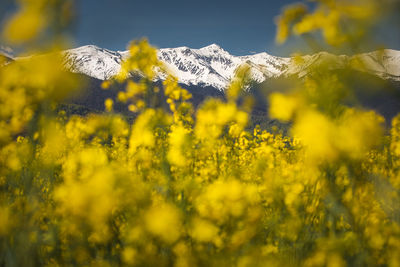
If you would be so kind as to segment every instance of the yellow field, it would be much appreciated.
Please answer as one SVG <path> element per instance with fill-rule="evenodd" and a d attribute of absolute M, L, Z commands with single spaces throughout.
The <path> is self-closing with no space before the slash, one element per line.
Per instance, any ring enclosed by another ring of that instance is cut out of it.
<path fill-rule="evenodd" d="M 130 110 L 138 115 L 132 125 L 113 110 L 113 100 L 106 100 L 104 113 L 68 117 L 62 112 L 54 112 L 58 103 L 79 85 L 80 81 L 64 72 L 57 54 L 26 59 L 0 67 L 0 266 L 303 266 L 400 266 L 400 116 L 393 120 L 390 132 L 383 129 L 384 118 L 372 111 L 347 106 L 341 103 L 343 90 L 350 90 L 338 75 L 333 75 L 322 66 L 317 74 L 307 77 L 301 86 L 288 93 L 276 92 L 269 96 L 271 118 L 292 122 L 288 136 L 270 133 L 257 127 L 253 131 L 246 130 L 249 118 L 248 100 L 239 106 L 236 101 L 242 88 L 247 84 L 248 67 L 242 66 L 227 92 L 227 100 L 208 99 L 196 112 L 190 103 L 190 94 L 178 86 L 176 79 L 170 75 L 165 82 L 163 91 L 151 86 L 155 66 L 162 68 L 156 57 L 156 50 L 143 40 L 131 43 L 130 56 L 119 75 L 103 85 L 105 91 L 114 82 L 127 82 L 129 72 L 138 71 L 143 75 L 139 82 L 128 81 L 125 91 L 119 93 L 118 100 L 128 104 Z M 371 13 L 378 1 L 361 1 L 364 5 L 348 4 L 339 1 L 317 1 L 320 9 L 311 14 L 302 6 L 293 6 L 287 9 L 278 20 L 278 42 L 284 42 L 292 30 L 290 23 L 299 19 L 293 30 L 296 35 L 321 30 L 328 43 L 336 46 L 350 42 L 350 37 L 340 29 L 339 20 L 344 16 L 363 25 L 373 17 Z M 21 9 L 8 22 L 4 35 L 12 42 L 37 50 L 47 37 L 46 53 L 60 47 L 63 42 L 60 33 L 43 37 L 43 31 L 52 27 L 68 25 L 69 14 L 67 1 L 37 0 L 20 2 Z M 152 104 L 150 99 L 165 92 L 170 110 L 164 110 Z"/>

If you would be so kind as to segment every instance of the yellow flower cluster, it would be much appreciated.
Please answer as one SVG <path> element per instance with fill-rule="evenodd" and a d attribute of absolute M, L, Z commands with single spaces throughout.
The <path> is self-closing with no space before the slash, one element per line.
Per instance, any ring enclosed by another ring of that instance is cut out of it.
<path fill-rule="evenodd" d="M 32 44 L 35 42 L 40 42 L 40 38 L 42 38 L 46 31 L 52 28 L 64 28 L 68 26 L 73 16 L 73 0 L 17 0 L 18 11 L 7 21 L 3 34 L 8 41 L 14 44 L 19 45 Z"/>
<path fill-rule="evenodd" d="M 394 118 L 389 134 L 382 129 L 382 118 L 374 112 L 346 106 L 340 76 L 332 76 L 325 68 L 319 68 L 319 74 L 311 75 L 298 88 L 286 94 L 274 93 L 270 95 L 270 113 L 272 117 L 290 122 L 289 136 L 270 133 L 258 126 L 251 130 L 247 129 L 249 118 L 246 104 L 237 104 L 240 90 L 248 84 L 249 67 L 241 66 L 229 89 L 227 101 L 210 98 L 195 111 L 189 102 L 190 94 L 178 85 L 176 78 L 168 76 L 160 89 L 153 84 L 155 68 L 164 69 L 156 57 L 155 50 L 146 41 L 132 42 L 129 57 L 115 81 L 126 82 L 126 89 L 120 92 L 117 99 L 128 104 L 136 116 L 133 122 L 113 112 L 113 100 L 105 100 L 105 113 L 67 117 L 64 111 L 57 111 L 56 104 L 79 86 L 79 82 L 62 71 L 60 59 L 55 56 L 41 56 L 16 61 L 0 67 L 0 265 L 13 266 L 296 266 L 400 266 L 400 115 Z M 58 1 L 36 1 L 21 1 L 22 11 L 40 22 L 42 3 L 58 3 Z M 292 19 L 306 11 L 301 8 L 288 16 Z M 29 42 L 30 34 L 16 40 Z M 10 23 L 18 25 L 23 22 L 17 17 Z M 335 1 L 318 1 L 327 5 Z"/>
<path fill-rule="evenodd" d="M 341 0 L 316 0 L 316 6 L 313 12 L 307 12 L 307 6 L 302 4 L 296 4 L 287 7 L 282 14 L 276 19 L 277 29 L 277 35 L 276 39 L 277 43 L 284 43 L 290 35 L 303 35 L 320 31 L 325 41 L 330 45 L 337 46 L 350 43 L 364 36 L 368 31 L 368 27 L 372 25 L 380 15 L 378 11 L 382 10 L 380 1 L 372 0 L 357 0 L 353 1 Z"/>

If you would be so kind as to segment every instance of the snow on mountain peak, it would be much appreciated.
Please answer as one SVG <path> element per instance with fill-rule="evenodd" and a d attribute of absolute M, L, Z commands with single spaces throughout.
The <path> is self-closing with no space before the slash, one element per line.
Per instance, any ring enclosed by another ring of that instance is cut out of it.
<path fill-rule="evenodd" d="M 101 48 L 97 46 L 93 45 L 88 45 L 64 51 L 64 57 L 65 61 L 64 63 L 69 70 L 73 72 L 86 74 L 86 75 L 102 80 L 106 80 L 117 74 L 120 70 L 123 57 L 121 53 Z"/>
<path fill-rule="evenodd" d="M 178 77 L 179 81 L 184 84 L 204 86 L 211 86 L 221 90 L 225 90 L 233 77 L 238 66 L 244 63 L 249 63 L 252 68 L 251 74 L 253 79 L 258 82 L 263 82 L 266 78 L 275 77 L 281 74 L 290 60 L 285 58 L 278 58 L 265 53 L 256 54 L 251 56 L 233 56 L 216 44 L 212 44 L 199 49 L 194 49 L 186 47 L 170 48 L 159 49 L 158 54 L 159 58 L 174 75 Z"/>
<path fill-rule="evenodd" d="M 306 64 L 299 65 L 293 64 L 291 58 L 272 56 L 265 52 L 244 56 L 233 56 L 215 43 L 199 49 L 193 49 L 188 47 L 166 48 L 158 49 L 157 54 L 159 59 L 173 75 L 177 77 L 180 83 L 189 85 L 210 86 L 221 90 L 225 90 L 233 77 L 237 67 L 244 63 L 251 65 L 251 78 L 255 81 L 260 83 L 269 78 L 292 75 L 305 76 L 310 66 L 326 59 L 332 61 L 333 68 L 340 67 L 353 57 L 337 56 L 323 52 L 312 55 L 302 56 Z M 129 51 L 113 51 L 92 45 L 88 45 L 64 51 L 65 63 L 66 67 L 73 72 L 82 73 L 101 80 L 106 80 L 117 74 L 121 68 L 121 62 L 129 56 Z M 379 51 L 358 55 L 370 67 L 368 71 L 385 78 L 400 80 L 400 51 L 392 50 L 384 50 L 382 55 Z M 158 79 L 164 79 L 165 75 L 159 72 Z M 378 60 L 383 57 L 383 61 Z"/>
<path fill-rule="evenodd" d="M 179 82 L 190 85 L 207 86 L 211 86 L 222 90 L 226 89 L 234 75 L 234 72 L 238 66 L 244 63 L 248 63 L 252 68 L 251 74 L 254 80 L 258 82 L 262 82 L 269 77 L 274 77 L 280 75 L 285 68 L 289 61 L 288 59 L 276 57 L 270 55 L 266 53 L 261 53 L 249 56 L 233 56 L 216 44 L 212 44 L 198 49 L 193 49 L 185 46 L 174 48 L 162 48 L 157 51 L 158 57 L 164 64 L 169 71 L 178 78 Z M 73 72 L 82 73 L 101 80 L 106 80 L 118 73 L 121 67 L 121 61 L 129 56 L 129 51 L 119 51 L 117 52 L 101 48 L 94 45 L 88 45 L 65 51 L 65 66 Z M 163 74 L 160 73 L 158 79 L 164 79 Z"/>
<path fill-rule="evenodd" d="M 214 43 L 211 44 L 200 49 L 212 49 L 217 50 L 222 48 L 218 45 Z"/>
<path fill-rule="evenodd" d="M 218 52 L 222 50 L 223 51 L 224 51 L 220 46 L 214 43 L 212 44 L 211 44 L 207 46 L 201 48 L 198 50 L 207 51 Z"/>
<path fill-rule="evenodd" d="M 385 50 L 376 51 L 359 55 L 357 58 L 361 60 L 369 71 L 375 74 L 384 78 L 389 78 L 400 81 L 400 51 L 395 50 L 391 49 L 383 49 Z"/>

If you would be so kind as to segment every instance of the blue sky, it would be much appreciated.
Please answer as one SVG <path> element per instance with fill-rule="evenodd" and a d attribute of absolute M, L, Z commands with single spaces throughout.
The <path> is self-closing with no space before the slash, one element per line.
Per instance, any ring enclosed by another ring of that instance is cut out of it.
<path fill-rule="evenodd" d="M 241 55 L 267 51 L 275 55 L 286 56 L 300 49 L 306 53 L 312 53 L 311 49 L 298 38 L 294 38 L 287 44 L 283 46 L 277 46 L 274 41 L 276 30 L 274 22 L 275 17 L 280 14 L 283 7 L 296 1 L 290 0 L 150 0 L 81 0 L 78 5 L 78 19 L 75 29 L 76 45 L 95 44 L 99 46 L 115 50 L 124 50 L 131 39 L 147 37 L 152 44 L 160 48 L 169 47 L 188 46 L 194 48 L 199 48 L 213 43 L 217 43 L 226 50 L 235 55 Z M 399 17 L 396 13 L 394 18 L 390 18 L 382 27 L 377 27 L 375 35 L 376 39 L 387 47 L 396 49 L 400 49 L 400 26 Z M 376 47 L 364 47 L 364 50 L 376 49 Z"/>
<path fill-rule="evenodd" d="M 239 55 L 272 50 L 276 50 L 274 42 L 275 30 L 274 19 L 280 12 L 283 5 L 294 2 L 290 0 L 269 1 L 265 0 L 247 0 L 243 1 L 227 0 L 199 0 L 195 1 L 187 0 L 167 0 L 163 1 L 147 0 L 143 1 L 131 0 L 82 0 L 79 5 L 76 29 L 77 45 L 94 44 L 111 49 L 118 50 L 124 49 L 130 40 L 143 37 L 147 37 L 152 44 L 158 47 L 167 47 L 188 46 L 194 48 L 199 48 L 215 42 L 233 54 Z"/>
<path fill-rule="evenodd" d="M 161 48 L 168 47 L 188 46 L 194 48 L 198 48 L 216 43 L 232 54 L 237 55 L 242 55 L 267 51 L 271 55 L 286 56 L 298 50 L 307 53 L 313 52 L 299 39 L 293 38 L 285 46 L 277 46 L 274 42 L 276 27 L 274 23 L 274 18 L 279 15 L 283 6 L 295 2 L 294 0 L 206 0 L 77 0 L 77 15 L 76 20 L 72 28 L 73 46 L 92 44 L 114 50 L 124 50 L 130 40 L 147 37 L 151 44 Z M 400 50 L 400 16 L 396 15 L 388 18 L 386 22 L 379 26 L 374 35 L 376 40 L 387 47 Z M 0 21 L 7 17 L 6 15 L 12 8 L 12 0 L 0 0 Z M 373 50 L 377 47 L 364 47 L 364 50 Z M 326 46 L 321 50 L 327 50 Z"/>

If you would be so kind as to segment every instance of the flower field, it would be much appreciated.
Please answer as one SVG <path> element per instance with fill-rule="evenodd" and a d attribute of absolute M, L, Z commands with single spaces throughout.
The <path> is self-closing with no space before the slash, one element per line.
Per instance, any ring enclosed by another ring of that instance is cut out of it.
<path fill-rule="evenodd" d="M 40 0 L 19 0 L 20 9 L 8 22 L 3 33 L 10 41 L 29 49 L 46 49 L 46 56 L 35 56 L 9 63 L 0 63 L 0 182 L 0 266 L 333 266 L 400 266 L 400 116 L 395 117 L 389 127 L 385 127 L 384 118 L 372 110 L 345 104 L 352 90 L 324 66 L 302 80 L 301 86 L 288 92 L 275 92 L 269 95 L 269 117 L 290 123 L 288 134 L 269 132 L 258 127 L 248 129 L 251 100 L 237 101 L 248 82 L 249 67 L 240 67 L 226 92 L 226 100 L 209 98 L 195 110 L 192 106 L 190 93 L 179 86 L 177 79 L 168 74 L 161 89 L 153 84 L 154 68 L 163 69 L 154 49 L 144 40 L 131 42 L 130 56 L 117 76 L 103 84 L 104 90 L 111 90 L 113 83 L 126 83 L 125 90 L 118 93 L 118 101 L 125 103 L 136 118 L 132 123 L 113 110 L 114 100 L 106 99 L 103 113 L 83 116 L 68 116 L 56 107 L 64 98 L 82 87 L 81 81 L 61 68 L 62 57 L 53 52 L 62 46 L 63 29 L 71 20 L 70 1 Z M 290 34 L 292 24 L 296 19 L 293 32 L 298 35 L 321 30 L 328 43 L 334 45 L 351 42 L 348 33 L 340 31 L 338 22 L 343 15 L 365 26 L 377 1 L 367 1 L 370 5 L 340 5 L 341 1 L 317 1 L 320 9 L 312 13 L 299 6 L 287 7 L 278 21 L 278 41 L 283 43 Z M 131 73 L 140 73 L 140 80 L 129 79 Z M 160 106 L 156 100 L 163 96 L 167 105 Z"/>

